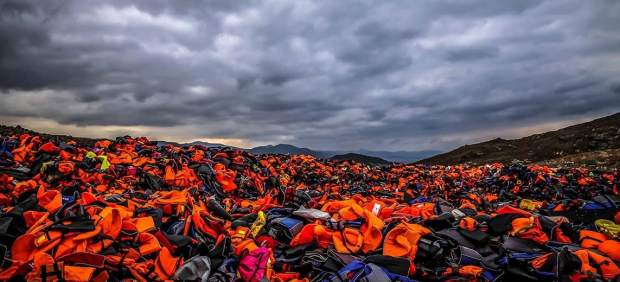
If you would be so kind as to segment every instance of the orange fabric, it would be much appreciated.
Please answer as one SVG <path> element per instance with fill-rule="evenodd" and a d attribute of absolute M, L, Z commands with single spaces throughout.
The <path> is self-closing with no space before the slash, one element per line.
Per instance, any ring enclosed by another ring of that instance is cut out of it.
<path fill-rule="evenodd" d="M 60 148 L 56 146 L 50 141 L 47 142 L 39 147 L 39 151 L 47 153 L 55 153 L 61 150 L 60 149 Z"/>
<path fill-rule="evenodd" d="M 161 248 L 159 242 L 155 236 L 149 233 L 139 233 L 138 236 L 138 242 L 140 243 L 139 250 L 142 255 L 146 255 L 159 251 Z"/>
<path fill-rule="evenodd" d="M 340 232 L 337 231 L 332 233 L 332 237 L 335 249 L 341 253 L 357 253 L 361 248 L 363 244 L 364 238 L 361 232 L 355 229 L 349 228 L 345 228 Z"/>
<path fill-rule="evenodd" d="M 110 276 L 109 275 L 107 271 L 104 271 L 92 279 L 92 282 L 104 282 L 109 281 Z"/>
<path fill-rule="evenodd" d="M 195 208 L 192 214 L 192 222 L 195 227 L 200 231 L 212 237 L 212 238 L 216 238 L 218 237 L 218 233 L 212 228 L 206 222 L 201 215 L 199 210 Z"/>
<path fill-rule="evenodd" d="M 160 191 L 155 194 L 155 199 L 152 201 L 156 204 L 164 204 L 162 205 L 171 204 L 177 204 L 181 205 L 186 204 L 187 195 L 187 191 L 180 191 L 174 190 L 172 191 Z"/>
<path fill-rule="evenodd" d="M 474 219 L 470 217 L 465 217 L 461 219 L 459 223 L 459 228 L 469 231 L 473 231 L 477 228 L 478 224 L 478 222 Z"/>
<path fill-rule="evenodd" d="M 525 239 L 528 239 L 536 242 L 540 244 L 544 244 L 549 241 L 548 237 L 543 231 L 538 218 L 534 217 L 530 217 L 528 218 L 517 218 L 512 221 L 512 228 L 511 235 Z"/>
<path fill-rule="evenodd" d="M 369 210 L 365 209 L 353 200 L 346 200 L 348 201 L 333 202 L 326 204 L 323 208 L 324 211 L 332 212 L 336 213 L 335 218 L 339 220 L 348 220 L 353 221 L 363 217 L 364 222 L 357 233 L 352 230 L 347 231 L 345 235 L 347 239 L 343 238 L 342 232 L 334 232 L 332 236 L 335 246 L 341 250 L 349 252 L 349 249 L 352 250 L 358 251 L 357 245 L 358 241 L 361 241 L 361 249 L 365 254 L 375 250 L 380 246 L 382 238 L 382 234 L 381 232 L 384 227 L 383 221 Z M 355 237 L 358 232 L 363 240 L 355 238 Z M 350 246 L 347 250 L 346 246 Z M 348 244 L 344 245 L 346 241 Z"/>
<path fill-rule="evenodd" d="M 517 214 L 521 215 L 525 217 L 532 217 L 532 214 L 528 212 L 518 208 L 513 207 L 509 205 L 505 205 L 497 209 L 496 213 L 499 214 Z"/>
<path fill-rule="evenodd" d="M 551 255 L 551 253 L 550 253 L 543 255 L 536 258 L 531 261 L 531 265 L 536 269 L 540 269 L 547 261 Z"/>
<path fill-rule="evenodd" d="M 62 196 L 60 191 L 54 190 L 50 190 L 46 192 L 43 191 L 43 188 L 40 188 L 37 193 L 37 197 L 39 202 L 39 205 L 44 208 L 51 213 L 55 212 L 62 207 Z"/>
<path fill-rule="evenodd" d="M 598 250 L 608 256 L 612 259 L 618 262 L 620 262 L 620 242 L 616 240 L 608 240 L 601 242 L 598 246 Z"/>
<path fill-rule="evenodd" d="M 62 174 L 66 175 L 72 173 L 74 170 L 74 163 L 69 161 L 63 161 L 58 163 L 58 171 Z"/>
<path fill-rule="evenodd" d="M 101 148 L 106 148 L 110 146 L 112 142 L 109 140 L 100 140 L 95 143 L 94 147 Z"/>
<path fill-rule="evenodd" d="M 98 253 L 102 251 L 104 249 L 110 246 L 113 242 L 112 240 L 106 239 L 102 239 L 104 240 L 96 241 L 91 241 L 87 246 L 86 251 L 92 253 Z"/>
<path fill-rule="evenodd" d="M 35 243 L 36 235 L 27 233 L 16 238 L 11 248 L 12 259 L 24 263 L 30 261 L 35 253 L 36 247 Z"/>
<path fill-rule="evenodd" d="M 579 231 L 579 238 L 581 242 L 581 247 L 586 248 L 597 248 L 600 243 L 609 239 L 608 236 L 602 233 L 594 231 L 583 229 Z"/>
<path fill-rule="evenodd" d="M 316 242 L 320 248 L 328 248 L 329 244 L 333 242 L 333 232 L 322 225 L 313 224 L 309 224 L 304 226 L 300 232 L 291 240 L 290 245 L 292 247 L 311 243 Z"/>
<path fill-rule="evenodd" d="M 178 267 L 181 263 L 182 259 L 179 257 L 174 257 L 170 251 L 166 247 L 162 247 L 160 252 L 155 262 L 155 272 L 160 280 L 167 280 L 174 274 Z"/>
<path fill-rule="evenodd" d="M 204 151 L 200 150 L 195 150 L 194 154 L 192 156 L 192 161 L 201 161 L 205 156 Z"/>
<path fill-rule="evenodd" d="M 91 281 L 93 275 L 96 270 L 97 269 L 93 267 L 77 266 L 65 265 L 64 268 L 64 279 L 68 281 L 85 282 Z"/>
<path fill-rule="evenodd" d="M 235 244 L 239 243 L 246 239 L 250 234 L 250 228 L 243 226 L 238 226 L 234 231 L 229 233 L 231 236 L 231 241 L 234 245 Z"/>
<path fill-rule="evenodd" d="M 102 229 L 103 228 L 99 225 L 97 226 L 96 226 L 94 230 L 85 232 L 82 233 L 73 238 L 75 241 L 79 241 L 89 239 L 94 237 L 101 233 Z"/>
<path fill-rule="evenodd" d="M 49 215 L 49 212 L 28 211 L 25 211 L 23 214 L 24 219 L 26 223 L 26 227 L 30 228 L 39 224 L 43 221 L 45 221 Z"/>
<path fill-rule="evenodd" d="M 108 156 L 108 160 L 111 164 L 115 165 L 122 164 L 128 164 L 128 165 L 132 164 L 133 160 L 133 158 L 132 154 L 128 153 L 122 153 L 118 155 L 117 155 L 110 153 Z M 134 154 L 137 158 L 137 154 L 134 153 Z"/>
<path fill-rule="evenodd" d="M 109 238 L 114 239 L 118 237 L 121 231 L 122 224 L 122 220 L 120 211 L 116 208 L 107 207 L 103 209 L 99 215 L 102 219 L 96 224 L 101 226 L 101 232 Z"/>
<path fill-rule="evenodd" d="M 54 258 L 59 258 L 63 256 L 77 251 L 77 248 L 80 244 L 85 250 L 85 241 L 80 241 L 82 242 L 75 241 L 71 238 L 66 238 L 62 240 L 60 238 L 58 239 L 59 243 L 54 254 Z"/>
<path fill-rule="evenodd" d="M 601 269 L 602 273 L 601 273 L 604 278 L 610 280 L 614 278 L 619 275 L 620 275 L 620 268 L 610 259 L 602 255 L 598 254 L 594 252 L 588 251 L 589 256 L 591 260 L 598 264 Z"/>
<path fill-rule="evenodd" d="M 35 254 L 33 258 L 33 269 L 38 269 L 43 266 L 45 265 L 49 265 L 54 263 L 54 259 L 48 254 L 40 252 L 39 252 Z"/>
<path fill-rule="evenodd" d="M 398 225 L 388 232 L 385 239 L 383 247 L 383 254 L 388 256 L 403 257 L 414 259 L 417 253 L 417 244 L 420 238 L 431 233 L 430 229 L 418 224 L 411 224 L 402 222 Z"/>
<path fill-rule="evenodd" d="M 254 241 L 255 240 L 249 239 L 247 239 L 240 242 L 236 245 L 234 247 L 235 254 L 238 256 L 242 256 L 240 255 L 245 251 L 251 252 L 252 251 L 258 248 L 258 247 Z"/>
<path fill-rule="evenodd" d="M 408 215 L 416 217 L 421 217 L 424 219 L 429 219 L 435 215 L 435 203 L 420 203 L 398 209 L 394 213 L 394 215 Z"/>
<path fill-rule="evenodd" d="M 131 220 L 135 223 L 136 231 L 141 233 L 150 231 L 155 230 L 155 224 L 153 219 L 150 215 L 146 217 L 142 217 L 133 219 Z"/>
<path fill-rule="evenodd" d="M 308 219 L 291 241 L 289 247 L 315 243 L 320 248 L 355 254 L 376 254 L 379 248 L 384 255 L 402 257 L 412 262 L 416 259 L 419 239 L 433 232 L 422 225 L 435 218 L 439 197 L 454 206 L 471 209 L 479 215 L 516 214 L 520 217 L 510 221 L 510 235 L 544 244 L 549 240 L 542 228 L 541 217 L 528 211 L 546 209 L 553 204 L 558 211 L 574 211 L 583 203 L 579 198 L 590 199 L 589 189 L 575 189 L 576 197 L 562 195 L 562 189 L 579 179 L 581 185 L 604 186 L 601 194 L 617 194 L 617 171 L 605 173 L 583 169 L 558 170 L 536 165 L 513 169 L 498 163 L 484 166 L 455 165 L 450 167 L 396 164 L 379 168 L 352 161 L 318 160 L 311 156 L 255 156 L 243 150 L 206 148 L 202 146 L 159 145 L 144 138 L 121 137 L 117 141 L 99 140 L 94 147 L 74 142 L 59 145 L 54 140 L 42 142 L 40 137 L 25 134 L 18 136 L 2 136 L 1 164 L 9 164 L 0 175 L 0 204 L 6 217 L 20 212 L 16 205 L 33 193 L 37 201 L 33 209 L 29 206 L 18 223 L 22 234 L 15 239 L 7 258 L 10 265 L 0 271 L 0 281 L 23 276 L 28 280 L 41 279 L 38 271 L 58 266 L 69 281 L 97 281 L 131 279 L 146 281 L 169 279 L 184 261 L 171 239 L 155 227 L 155 218 L 167 228 L 178 220 L 185 225 L 178 232 L 190 238 L 192 247 L 203 248 L 203 239 L 220 243 L 230 239 L 232 250 L 239 257 L 262 246 L 272 249 L 280 244 L 269 235 L 253 236 L 247 227 L 230 228 L 234 221 L 213 216 L 206 203 L 212 195 L 234 219 L 258 212 L 289 205 L 280 202 L 292 192 L 309 190 L 311 198 L 303 207 L 320 209 L 329 214 L 330 219 Z M 597 232 L 582 229 L 579 242 L 584 249 L 577 252 L 584 270 L 609 278 L 618 274 L 619 241 Z M 446 274 L 460 276 L 473 281 L 479 279 L 483 269 L 478 266 L 457 266 L 421 261 L 409 265 L 411 277 L 425 279 L 437 273 L 415 273 L 415 266 L 447 267 Z M 289 273 L 297 266 L 287 263 L 278 264 L 276 274 L 272 267 L 275 260 L 271 254 L 264 279 L 279 281 L 307 281 L 302 273 Z M 82 210 L 94 222 L 94 231 L 62 231 L 51 228 L 52 224 L 70 225 L 71 217 Z M 488 232 L 472 216 L 459 219 L 457 227 L 461 230 Z M 95 260 L 80 255 L 74 260 L 63 260 L 69 254 L 91 253 L 101 265 L 103 257 L 95 254 L 105 251 L 106 267 L 94 270 L 87 262 Z M 62 194 L 75 190 L 82 195 L 60 213 L 66 198 Z M 555 227 L 550 237 L 559 242 L 571 243 L 571 238 Z M 553 254 L 547 254 L 531 261 L 531 267 L 541 269 Z M 530 195 L 536 183 L 544 184 L 541 188 L 560 193 L 542 193 L 542 197 Z M 500 196 L 494 193 L 496 187 L 511 187 L 513 193 Z M 430 202 L 407 204 L 407 198 L 430 198 Z M 499 208 L 484 204 L 485 200 L 491 202 L 508 202 Z M 554 225 L 568 222 L 567 218 L 553 216 Z M 146 211 L 141 209 L 161 209 L 161 218 Z M 18 170 L 28 166 L 33 173 L 23 176 Z M 162 189 L 148 189 L 154 179 Z M 100 169 L 107 161 L 112 165 L 109 169 Z M 5 147 L 14 153 L 14 158 L 4 152 Z M 116 271 L 120 264 L 130 271 Z M 614 218 L 620 223 L 620 211 Z M 420 219 L 420 225 L 408 222 Z M 39 167 L 44 152 L 45 162 Z M 390 223 L 390 231 L 386 230 L 386 222 Z M 365 191 L 355 191 L 367 185 Z M 115 242 L 122 242 L 119 249 Z M 87 163 L 81 163 L 88 156 Z"/>
<path fill-rule="evenodd" d="M 580 250 L 573 252 L 581 261 L 582 265 L 581 272 L 586 273 L 592 273 L 602 275 L 606 279 L 610 280 L 614 278 L 618 275 L 620 275 L 620 268 L 610 259 L 606 257 L 591 251 L 584 249 Z M 591 260 L 600 267 L 602 273 L 598 272 L 597 268 L 590 263 Z"/>
<path fill-rule="evenodd" d="M 570 237 L 564 234 L 564 232 L 559 228 L 555 228 L 554 231 L 554 235 L 555 241 L 565 243 L 572 243 L 572 241 Z"/>
<path fill-rule="evenodd" d="M 36 247 L 40 248 L 40 247 L 44 246 L 49 243 L 62 237 L 62 232 L 53 230 L 48 232 L 43 233 L 43 232 L 34 233 L 34 234 L 38 234 L 34 242 Z"/>
<path fill-rule="evenodd" d="M 464 276 L 466 277 L 470 277 L 475 278 L 480 276 L 484 271 L 481 267 L 473 265 L 467 265 L 459 268 L 459 274 Z"/>
<path fill-rule="evenodd" d="M 214 169 L 216 181 L 219 183 L 224 192 L 230 192 L 236 190 L 237 186 L 234 180 L 236 178 L 237 172 L 232 170 L 226 169 L 222 163 L 216 163 L 213 167 Z"/>
<path fill-rule="evenodd" d="M 299 281 L 300 275 L 300 273 L 290 272 L 286 272 L 288 273 L 274 273 L 271 278 L 273 282 L 284 282 L 301 281 L 300 279 Z"/>

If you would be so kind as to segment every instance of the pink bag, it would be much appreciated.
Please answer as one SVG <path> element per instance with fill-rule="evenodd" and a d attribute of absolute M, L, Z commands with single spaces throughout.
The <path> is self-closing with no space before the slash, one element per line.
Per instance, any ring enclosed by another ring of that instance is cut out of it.
<path fill-rule="evenodd" d="M 253 282 L 257 282 L 262 280 L 265 276 L 268 266 L 269 261 L 271 256 L 271 250 L 265 247 L 260 247 L 245 255 L 241 260 L 239 264 L 238 270 L 243 281 Z"/>

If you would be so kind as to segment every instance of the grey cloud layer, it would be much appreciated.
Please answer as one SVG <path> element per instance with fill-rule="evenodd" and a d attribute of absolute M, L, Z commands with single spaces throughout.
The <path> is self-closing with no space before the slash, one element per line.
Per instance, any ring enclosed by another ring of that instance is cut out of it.
<path fill-rule="evenodd" d="M 534 125 L 600 116 L 620 110 L 620 2 L 616 1 L 381 1 L 134 1 L 9 1 L 0 2 L 0 111 L 2 116 L 51 120 L 65 126 L 121 126 L 131 132 L 131 127 L 145 126 L 158 133 L 190 128 L 183 138 L 221 137 L 248 140 L 255 143 L 285 142 L 322 149 L 411 149 L 446 148 L 487 137 L 494 129 L 521 128 Z"/>

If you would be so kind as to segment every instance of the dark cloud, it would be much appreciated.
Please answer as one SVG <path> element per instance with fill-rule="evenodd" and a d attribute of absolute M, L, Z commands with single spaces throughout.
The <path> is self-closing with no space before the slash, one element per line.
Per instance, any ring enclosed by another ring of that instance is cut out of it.
<path fill-rule="evenodd" d="M 470 47 L 452 48 L 451 50 L 447 50 L 446 55 L 446 59 L 450 61 L 460 61 L 475 60 L 487 58 L 496 56 L 499 54 L 499 50 L 497 47 L 489 46 L 483 46 L 479 47 Z"/>
<path fill-rule="evenodd" d="M 611 91 L 617 94 L 620 94 L 620 83 L 614 83 L 616 84 L 612 85 L 610 89 L 611 89 Z"/>
<path fill-rule="evenodd" d="M 10 121 L 40 123 L 43 129 L 51 123 L 60 128 L 141 134 L 184 140 L 213 137 L 245 140 L 253 144 L 285 142 L 322 149 L 445 149 L 500 134 L 514 137 L 539 124 L 563 124 L 612 113 L 620 108 L 619 63 L 620 53 L 620 4 L 616 1 L 409 1 L 159 1 L 91 1 L 61 0 L 39 1 L 10 0 L 0 3 L 0 115 Z"/>

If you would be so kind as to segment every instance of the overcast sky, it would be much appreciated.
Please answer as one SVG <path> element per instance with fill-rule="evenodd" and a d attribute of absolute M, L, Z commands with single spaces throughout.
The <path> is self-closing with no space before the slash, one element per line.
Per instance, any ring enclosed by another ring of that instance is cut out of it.
<path fill-rule="evenodd" d="M 0 0 L 0 121 L 4 124 L 18 124 L 41 131 L 105 138 L 127 134 L 177 141 L 206 140 L 241 146 L 286 143 L 320 149 L 381 149 L 394 150 L 447 149 L 496 137 L 513 138 L 558 128 L 620 111 L 620 1 L 523 1 L 435 1 L 152 1 L 102 1 L 52 0 L 48 1 Z"/>

